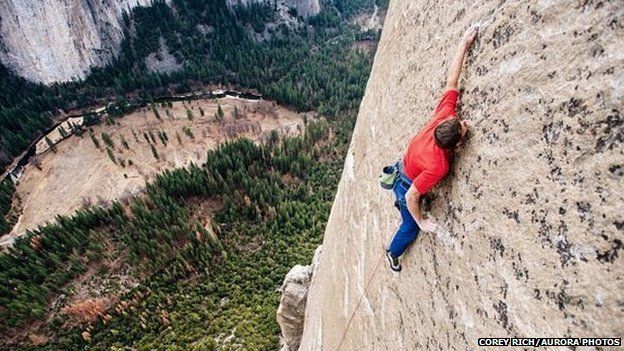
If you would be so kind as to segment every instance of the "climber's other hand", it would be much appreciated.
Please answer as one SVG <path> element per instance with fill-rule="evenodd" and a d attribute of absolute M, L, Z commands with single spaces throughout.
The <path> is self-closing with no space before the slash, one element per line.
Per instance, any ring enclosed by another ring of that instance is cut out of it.
<path fill-rule="evenodd" d="M 432 218 L 426 218 L 417 222 L 418 225 L 421 230 L 428 232 L 434 233 L 436 230 L 438 225 L 436 221 Z"/>

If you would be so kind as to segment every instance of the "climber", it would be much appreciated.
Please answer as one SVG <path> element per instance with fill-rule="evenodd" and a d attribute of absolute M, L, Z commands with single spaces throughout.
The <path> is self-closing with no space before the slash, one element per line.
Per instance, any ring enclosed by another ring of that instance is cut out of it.
<path fill-rule="evenodd" d="M 401 270 L 399 259 L 409 244 L 414 241 L 421 229 L 427 232 L 435 232 L 437 227 L 435 220 L 424 216 L 420 207 L 420 197 L 425 194 L 447 174 L 454 149 L 458 148 L 463 142 L 468 129 L 468 124 L 457 117 L 455 111 L 459 93 L 457 89 L 464 59 L 477 34 L 477 26 L 472 26 L 465 32 L 451 65 L 444 93 L 435 110 L 433 118 L 411 140 L 401 160 L 397 164 L 399 175 L 393 187 L 396 198 L 395 206 L 400 210 L 402 221 L 386 251 L 386 256 L 389 260 L 391 269 L 397 272 Z"/>

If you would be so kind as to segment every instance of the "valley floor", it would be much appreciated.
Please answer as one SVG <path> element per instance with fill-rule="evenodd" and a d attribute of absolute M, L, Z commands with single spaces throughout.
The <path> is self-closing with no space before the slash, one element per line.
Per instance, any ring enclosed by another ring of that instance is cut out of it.
<path fill-rule="evenodd" d="M 286 134 L 298 133 L 303 125 L 303 114 L 297 113 L 265 100 L 249 100 L 231 97 L 226 98 L 173 102 L 170 107 L 155 104 L 159 119 L 149 105 L 120 118 L 115 118 L 112 125 L 101 123 L 79 137 L 74 135 L 55 146 L 55 152 L 48 151 L 26 166 L 16 190 L 21 209 L 21 216 L 9 235 L 15 237 L 53 220 L 57 214 L 68 215 L 80 208 L 95 204 L 102 205 L 140 193 L 144 188 L 146 183 L 163 170 L 188 166 L 191 162 L 199 164 L 205 161 L 206 152 L 225 140 L 245 136 L 257 141 L 273 130 Z M 223 112 L 223 120 L 218 121 L 216 116 L 220 105 Z M 104 139 L 108 137 L 113 142 L 108 144 Z M 233 117 L 235 106 L 238 117 Z M 93 137 L 99 143 L 96 147 Z"/>

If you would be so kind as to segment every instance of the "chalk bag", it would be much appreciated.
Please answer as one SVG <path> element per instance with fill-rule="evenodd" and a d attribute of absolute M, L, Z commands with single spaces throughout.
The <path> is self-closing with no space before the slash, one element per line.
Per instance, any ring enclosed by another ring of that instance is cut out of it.
<path fill-rule="evenodd" d="M 388 190 L 393 189 L 395 183 L 398 178 L 399 174 L 397 168 L 393 166 L 387 166 L 385 167 L 384 167 L 380 176 L 379 177 L 380 186 L 384 189 Z"/>

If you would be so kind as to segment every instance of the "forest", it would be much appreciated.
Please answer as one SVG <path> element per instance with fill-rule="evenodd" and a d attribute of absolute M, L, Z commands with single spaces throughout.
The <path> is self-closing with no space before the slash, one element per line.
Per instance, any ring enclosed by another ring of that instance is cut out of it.
<path fill-rule="evenodd" d="M 325 1 L 321 12 L 296 29 L 283 26 L 267 40 L 257 43 L 248 31 L 265 31 L 264 23 L 273 19 L 270 3 L 258 5 L 259 9 L 239 9 L 232 14 L 222 1 L 174 0 L 176 12 L 162 2 L 135 11 L 126 19 L 133 22 L 136 35 L 127 34 L 120 57 L 108 67 L 94 70 L 86 80 L 47 87 L 27 83 L 2 68 L 0 95 L 0 140 L 4 165 L 52 122 L 51 110 L 92 106 L 112 99 L 117 107 L 133 101 L 189 91 L 204 84 L 215 83 L 258 90 L 267 97 L 298 111 L 316 111 L 319 119 L 307 123 L 301 137 L 282 137 L 275 132 L 258 145 L 246 139 L 232 140 L 209 152 L 205 164 L 164 172 L 147 185 L 145 194 L 104 207 L 90 207 L 67 217 L 57 216 L 56 222 L 25 233 L 0 259 L 0 349 L 37 350 L 277 350 L 280 331 L 274 316 L 279 302 L 279 288 L 287 271 L 296 264 L 307 264 L 322 238 L 374 53 L 351 49 L 363 32 L 349 22 L 352 16 L 373 6 L 372 1 Z M 100 289 L 85 301 L 58 308 L 77 288 L 77 281 L 105 279 L 124 274 L 140 283 L 127 290 L 114 286 Z M 142 60 L 157 48 L 160 36 L 184 67 L 172 74 L 150 73 Z M 2 210 L 10 208 L 11 185 L 4 185 L 0 190 Z M 43 320 L 27 337 L 6 337 Z M 215 28 L 208 36 L 201 33 L 201 25 Z"/>
<path fill-rule="evenodd" d="M 15 220 L 12 218 L 8 218 L 8 216 L 12 206 L 12 198 L 15 191 L 15 184 L 9 179 L 0 182 L 0 233 L 5 233 L 9 231 L 11 225 Z"/>
<path fill-rule="evenodd" d="M 373 7 L 373 0 L 347 0 L 321 1 L 323 11 L 294 28 L 281 24 L 269 34 L 270 39 L 259 42 L 252 38 L 247 27 L 259 28 L 274 17 L 271 3 L 255 3 L 250 7 L 231 12 L 222 0 L 171 0 L 176 12 L 162 0 L 158 0 L 150 7 L 139 7 L 125 17 L 126 39 L 122 42 L 121 54 L 109 66 L 94 69 L 85 81 L 56 84 L 50 87 L 31 83 L 14 75 L 0 64 L 0 167 L 5 168 L 13 158 L 23 152 L 32 141 L 53 123 L 55 113 L 60 109 L 65 110 L 90 107 L 115 101 L 120 105 L 132 100 L 146 100 L 175 93 L 183 93 L 210 83 L 227 85 L 243 89 L 254 89 L 284 105 L 290 106 L 299 111 L 318 110 L 318 105 L 333 96 L 332 104 L 323 105 L 319 113 L 333 115 L 339 110 L 333 104 L 353 100 L 353 92 L 345 82 L 353 82 L 360 77 L 335 80 L 336 75 L 357 74 L 358 68 L 346 68 L 342 59 L 328 66 L 327 61 L 340 57 L 360 32 L 359 28 L 350 24 L 349 19 L 354 13 Z M 160 37 L 164 39 L 169 50 L 183 67 L 174 73 L 151 72 L 146 66 L 145 59 L 150 53 L 158 50 Z M 212 28 L 206 35 L 206 28 Z M 314 50 L 316 55 L 309 55 Z"/>
<path fill-rule="evenodd" d="M 245 139 L 229 142 L 210 152 L 206 164 L 163 173 L 147 189 L 146 195 L 126 204 L 116 203 L 108 209 L 95 207 L 77 213 L 69 218 L 59 217 L 57 223 L 20 237 L 7 254 L 0 256 L 0 321 L 0 330 L 4 331 L 30 320 L 45 317 L 49 297 L 61 291 L 70 280 L 86 272 L 89 266 L 101 267 L 99 274 L 106 274 L 107 265 L 99 263 L 120 255 L 133 270 L 133 274 L 152 275 L 136 289 L 121 297 L 116 304 L 132 304 L 138 295 L 143 297 L 131 311 L 110 317 L 101 314 L 102 321 L 89 328 L 91 346 L 95 349 L 108 349 L 115 345 L 129 345 L 141 349 L 188 349 L 201 340 L 207 345 L 216 344 L 215 338 L 237 328 L 236 341 L 249 350 L 273 349 L 279 330 L 274 316 L 280 296 L 275 292 L 290 266 L 308 261 L 314 249 L 320 243 L 339 174 L 341 159 L 349 140 L 345 136 L 329 139 L 331 125 L 327 122 L 315 122 L 308 125 L 303 136 L 282 138 L 275 134 L 264 143 L 257 145 Z M 51 350 L 80 348 L 88 343 L 83 336 L 84 324 L 67 327 L 67 314 L 58 314 L 49 325 L 58 338 L 37 349 Z M 204 218 L 194 211 L 205 201 L 216 201 L 220 207 L 212 219 L 212 226 L 205 228 Z M 188 342 L 172 337 L 182 331 Z M 163 344 L 163 332 L 170 335 L 169 344 Z M 161 319 L 163 311 L 169 315 L 167 324 Z M 226 306 L 218 305 L 222 298 L 230 300 Z M 335 126 L 337 132 L 351 125 Z M 328 162 L 313 162 L 321 157 Z"/>

